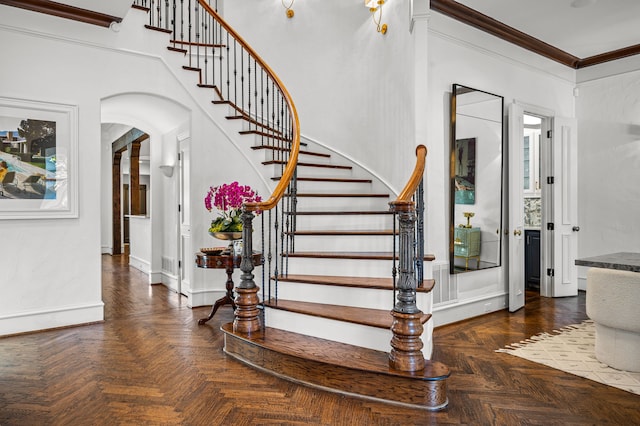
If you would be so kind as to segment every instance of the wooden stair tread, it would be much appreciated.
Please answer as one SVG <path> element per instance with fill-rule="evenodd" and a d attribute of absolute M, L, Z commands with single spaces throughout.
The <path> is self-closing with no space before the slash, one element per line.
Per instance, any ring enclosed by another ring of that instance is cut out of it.
<path fill-rule="evenodd" d="M 290 274 L 286 276 L 278 276 L 277 279 L 282 282 L 292 282 L 350 287 L 380 289 L 389 290 L 393 289 L 393 278 L 367 277 L 354 277 L 338 276 L 316 275 Z M 417 288 L 416 291 L 426 293 L 431 292 L 435 284 L 435 279 L 425 279 L 422 286 Z"/>
<path fill-rule="evenodd" d="M 257 345 L 286 354 L 332 365 L 346 367 L 351 369 L 371 372 L 372 371 L 399 377 L 409 377 L 421 380 L 439 380 L 447 378 L 450 374 L 448 367 L 438 362 L 426 361 L 425 369 L 418 372 L 405 372 L 389 368 L 389 355 L 385 352 L 351 345 L 273 328 L 265 327 L 263 331 L 248 336 L 233 332 L 233 323 L 228 323 L 221 326 L 222 331 L 228 333 Z"/>
<path fill-rule="evenodd" d="M 251 149 L 256 150 L 268 149 L 270 150 L 279 151 L 290 152 L 290 148 L 276 146 L 266 145 L 257 145 L 255 146 L 251 146 Z M 299 150 L 299 154 L 309 155 L 327 158 L 330 158 L 330 155 L 322 153 L 304 150 Z M 301 147 L 307 146 L 307 144 L 303 142 L 299 142 Z M 271 177 L 278 180 L 281 178 L 275 178 Z"/>
<path fill-rule="evenodd" d="M 281 140 L 285 142 L 291 143 L 291 139 L 280 135 L 258 130 L 246 130 L 244 131 L 239 131 L 239 134 L 244 135 L 249 135 L 253 134 L 255 135 L 262 136 L 273 139 Z"/>
<path fill-rule="evenodd" d="M 273 128 L 268 124 L 263 123 L 247 115 L 240 112 L 239 114 L 231 115 L 224 117 L 228 120 L 243 120 L 254 125 L 263 129 L 262 131 L 267 131 L 275 135 L 282 135 L 281 131 Z"/>
<path fill-rule="evenodd" d="M 371 179 L 347 178 L 316 177 L 297 177 L 298 182 L 299 181 L 326 182 L 335 182 L 356 183 L 372 183 Z M 272 177 L 271 179 L 275 181 L 279 181 L 282 177 Z M 301 155 L 304 152 L 300 151 Z"/>
<path fill-rule="evenodd" d="M 297 211 L 295 214 L 300 215 L 390 215 L 394 213 L 388 210 L 372 210 L 370 211 Z M 285 214 L 290 215 L 294 214 L 293 212 L 285 212 Z"/>
<path fill-rule="evenodd" d="M 174 31 L 167 29 L 150 25 L 146 24 L 148 25 L 144 25 L 145 28 L 155 31 L 162 32 L 168 34 L 170 34 Z"/>
<path fill-rule="evenodd" d="M 393 257 L 391 252 L 316 252 L 307 251 L 303 252 L 291 252 L 287 254 L 283 254 L 283 256 L 303 258 L 321 258 L 344 259 L 360 259 L 383 260 L 392 260 Z M 424 261 L 431 261 L 435 260 L 435 256 L 430 254 L 424 254 Z M 395 258 L 398 258 L 397 253 Z"/>
<path fill-rule="evenodd" d="M 272 299 L 263 303 L 265 307 L 308 315 L 356 324 L 386 329 L 390 329 L 393 321 L 391 310 L 384 310 L 338 305 L 316 303 L 279 299 L 276 301 Z M 431 314 L 422 314 L 420 323 L 424 324 L 431 318 Z"/>
<path fill-rule="evenodd" d="M 326 168 L 339 169 L 350 170 L 353 168 L 350 166 L 338 165 L 332 164 L 316 163 L 298 162 L 297 165 L 304 167 L 311 167 Z M 287 161 L 279 160 L 272 160 L 268 161 L 262 162 L 263 165 L 287 164 Z"/>
<path fill-rule="evenodd" d="M 168 46 L 167 48 L 168 50 L 178 52 L 184 54 L 188 53 L 189 52 L 185 49 L 175 47 L 171 46 Z"/>
<path fill-rule="evenodd" d="M 393 230 L 312 230 L 302 231 L 298 230 L 293 232 L 284 232 L 288 235 L 303 236 L 386 236 L 392 235 L 394 234 Z M 396 230 L 395 234 L 397 235 L 398 231 Z"/>
<path fill-rule="evenodd" d="M 388 198 L 390 194 L 372 193 L 297 193 L 296 196 L 299 197 L 333 197 L 337 198 L 356 197 Z M 286 196 L 290 196 L 292 194 L 287 193 Z"/>

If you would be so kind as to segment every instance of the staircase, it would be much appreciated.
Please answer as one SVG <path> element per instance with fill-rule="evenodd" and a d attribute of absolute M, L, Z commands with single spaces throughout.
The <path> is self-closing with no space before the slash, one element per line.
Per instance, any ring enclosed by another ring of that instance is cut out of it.
<path fill-rule="evenodd" d="M 346 394 L 431 410 L 447 406 L 446 381 L 450 371 L 443 364 L 429 360 L 432 351 L 430 315 L 415 308 L 431 311 L 431 291 L 435 283 L 430 277 L 432 256 L 421 254 L 422 239 L 413 244 L 415 223 L 413 196 L 416 185 L 405 198 L 394 201 L 388 191 L 375 179 L 313 142 L 300 143 L 295 110 L 282 83 L 244 42 L 215 12 L 215 5 L 203 0 L 194 3 L 194 10 L 181 11 L 180 7 L 190 7 L 179 1 L 136 0 L 133 7 L 149 14 L 148 29 L 165 32 L 170 36 L 169 50 L 186 57 L 184 69 L 198 74 L 198 87 L 213 92 L 212 108 L 228 108 L 227 120 L 243 122 L 241 134 L 270 179 L 277 183 L 270 199 L 258 205 L 244 205 L 244 258 L 250 258 L 253 250 L 253 211 L 262 210 L 262 235 L 257 239 L 264 257 L 263 282 L 255 286 L 252 263 L 243 261 L 241 281 L 236 290 L 236 321 L 223 326 L 226 354 L 252 366 L 300 383 Z M 193 33 L 191 22 L 183 23 L 186 16 L 197 21 Z M 423 177 L 420 169 L 412 178 L 416 183 Z M 414 261 L 415 251 L 423 261 Z M 420 341 L 423 328 L 428 331 Z"/>

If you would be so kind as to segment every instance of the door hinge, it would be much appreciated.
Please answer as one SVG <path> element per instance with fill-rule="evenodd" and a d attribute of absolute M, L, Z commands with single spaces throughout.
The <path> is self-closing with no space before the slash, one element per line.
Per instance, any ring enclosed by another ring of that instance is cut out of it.
<path fill-rule="evenodd" d="M 178 267 L 180 270 L 181 266 L 181 262 L 179 259 L 178 263 Z"/>
<path fill-rule="evenodd" d="M 547 230 L 549 230 L 553 231 L 554 229 L 554 223 L 550 222 L 548 223 L 547 224 Z"/>
<path fill-rule="evenodd" d="M 178 153 L 178 161 L 182 160 L 181 159 L 181 153 Z"/>
<path fill-rule="evenodd" d="M 181 204 L 178 204 L 178 212 L 181 212 Z"/>
<path fill-rule="evenodd" d="M 555 183 L 554 178 L 553 176 L 548 176 L 547 179 L 547 184 L 549 184 L 550 185 Z"/>
<path fill-rule="evenodd" d="M 552 136 L 552 130 L 548 130 L 547 132 L 547 136 L 546 137 L 550 139 Z"/>
<path fill-rule="evenodd" d="M 548 268 L 547 271 L 547 276 L 549 276 L 553 277 L 554 275 L 554 269 L 552 268 Z"/>

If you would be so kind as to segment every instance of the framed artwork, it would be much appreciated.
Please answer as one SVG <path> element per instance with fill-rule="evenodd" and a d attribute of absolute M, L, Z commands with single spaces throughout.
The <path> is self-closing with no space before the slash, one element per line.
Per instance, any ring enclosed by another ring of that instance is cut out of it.
<path fill-rule="evenodd" d="M 476 138 L 469 138 L 467 139 L 458 139 L 455 143 L 455 204 L 475 204 L 475 175 L 476 153 Z"/>
<path fill-rule="evenodd" d="M 0 97 L 0 219 L 74 218 L 78 216 L 78 107 L 73 105 Z"/>

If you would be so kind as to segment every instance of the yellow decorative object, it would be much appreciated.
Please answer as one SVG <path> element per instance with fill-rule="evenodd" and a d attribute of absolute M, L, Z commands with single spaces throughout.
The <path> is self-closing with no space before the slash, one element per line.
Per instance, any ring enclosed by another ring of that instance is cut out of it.
<path fill-rule="evenodd" d="M 387 31 L 388 27 L 387 24 L 381 23 L 382 19 L 382 7 L 386 0 L 364 0 L 365 6 L 369 8 L 369 9 L 372 14 L 372 18 L 376 26 L 377 31 L 384 35 Z"/>
<path fill-rule="evenodd" d="M 470 223 L 470 218 L 475 216 L 475 213 L 473 212 L 463 212 L 463 216 L 467 218 L 467 224 L 465 225 L 460 225 L 461 227 L 468 228 L 472 228 L 472 226 Z"/>
<path fill-rule="evenodd" d="M 289 18 L 293 18 L 295 13 L 294 12 L 292 8 L 293 4 L 295 0 L 291 0 L 289 6 L 285 5 L 285 0 L 281 0 L 282 2 L 283 7 L 285 7 L 286 11 L 286 16 Z"/>

